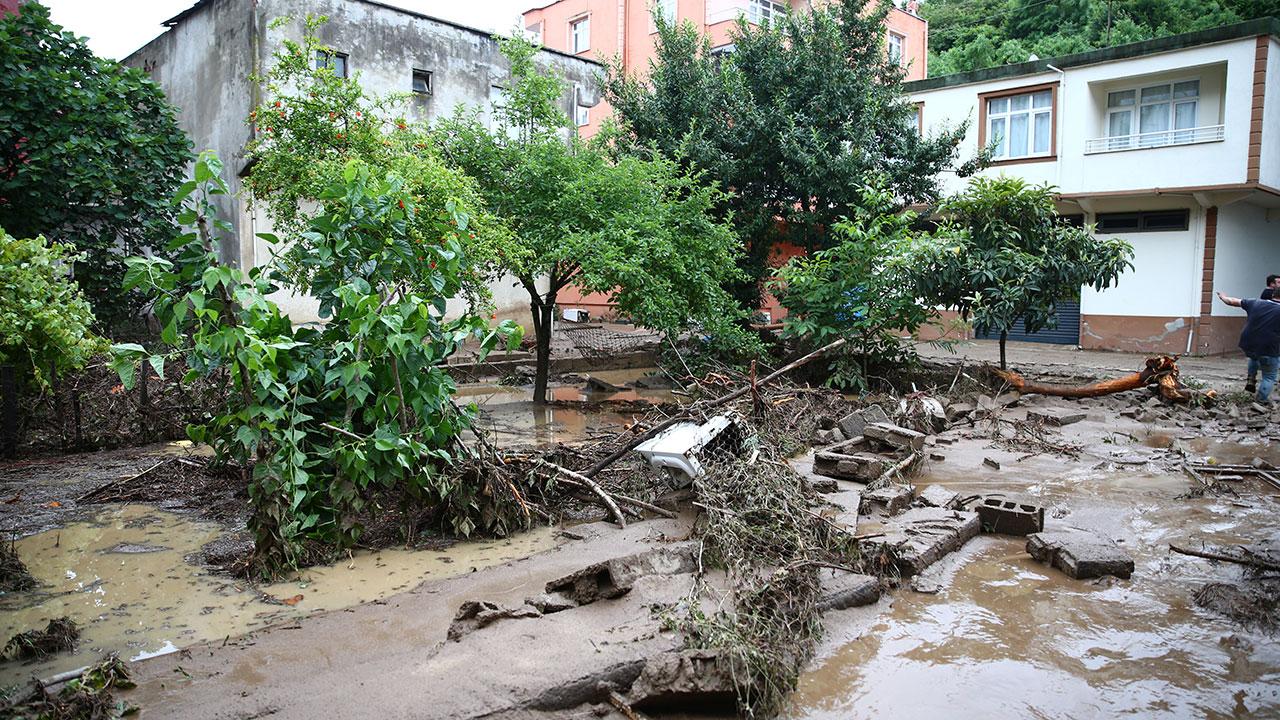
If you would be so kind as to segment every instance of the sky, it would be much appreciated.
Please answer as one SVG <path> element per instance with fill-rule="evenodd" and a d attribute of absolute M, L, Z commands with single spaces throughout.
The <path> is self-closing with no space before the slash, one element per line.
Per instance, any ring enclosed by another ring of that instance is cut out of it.
<path fill-rule="evenodd" d="M 125 0 L 121 2 L 105 0 L 41 0 L 50 10 L 53 21 L 78 35 L 87 37 L 90 48 L 100 56 L 120 60 L 141 47 L 165 30 L 161 23 L 195 4 L 195 0 Z M 544 4 L 546 0 L 379 0 L 388 4 L 485 30 L 506 32 L 514 28 L 524 10 Z"/>

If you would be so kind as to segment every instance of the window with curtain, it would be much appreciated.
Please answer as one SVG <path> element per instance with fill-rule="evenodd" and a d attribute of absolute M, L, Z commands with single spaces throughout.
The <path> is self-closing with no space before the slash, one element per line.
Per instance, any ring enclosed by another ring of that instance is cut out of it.
<path fill-rule="evenodd" d="M 1117 91 L 1108 93 L 1106 124 L 1109 150 L 1131 147 L 1148 147 L 1192 141 L 1192 133 L 1188 131 L 1198 126 L 1199 79 L 1167 83 Z"/>
<path fill-rule="evenodd" d="M 571 45 L 572 53 L 576 54 L 590 50 L 590 20 L 589 16 L 571 22 L 570 27 Z"/>
<path fill-rule="evenodd" d="M 1050 156 L 1052 149 L 1053 115 L 1053 96 L 1051 90 L 1046 89 L 1027 93 L 986 99 L 987 144 L 994 143 L 993 160 L 1001 160 Z"/>

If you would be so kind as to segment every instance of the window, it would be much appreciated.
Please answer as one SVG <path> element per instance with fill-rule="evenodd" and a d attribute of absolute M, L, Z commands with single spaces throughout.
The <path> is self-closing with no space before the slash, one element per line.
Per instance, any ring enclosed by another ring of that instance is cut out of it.
<path fill-rule="evenodd" d="M 888 56 L 891 62 L 901 65 L 905 63 L 905 49 L 906 37 L 889 31 L 888 36 Z"/>
<path fill-rule="evenodd" d="M 914 110 L 909 120 L 910 127 L 915 134 L 923 137 L 923 123 L 922 119 L 923 111 L 923 103 L 915 103 Z"/>
<path fill-rule="evenodd" d="M 424 95 L 429 95 L 433 93 L 432 74 L 430 71 L 415 69 L 412 72 L 412 91 L 417 94 Z"/>
<path fill-rule="evenodd" d="M 982 109 L 985 113 L 983 143 L 992 146 L 992 160 L 1014 160 L 1053 156 L 1053 130 L 1054 92 L 1051 87 L 1027 92 L 983 98 Z"/>
<path fill-rule="evenodd" d="M 574 118 L 576 126 L 581 127 L 588 125 L 590 122 L 590 107 L 582 103 L 582 89 L 579 85 L 574 87 L 574 107 L 575 109 Z"/>
<path fill-rule="evenodd" d="M 1189 228 L 1189 210 L 1185 209 L 1174 210 L 1116 213 L 1099 213 L 1096 217 L 1096 232 L 1101 234 L 1112 233 L 1157 232 L 1184 231 Z"/>
<path fill-rule="evenodd" d="M 525 33 L 528 39 L 532 42 L 539 44 L 543 44 L 543 25 L 542 21 L 526 27 Z"/>
<path fill-rule="evenodd" d="M 488 98 L 487 126 L 490 130 L 494 130 L 498 128 L 501 121 L 499 115 L 504 106 L 506 97 L 506 90 L 500 86 L 491 85 Z M 512 132 L 512 128 L 507 128 L 508 132 Z"/>
<path fill-rule="evenodd" d="M 767 21 L 775 20 L 780 18 L 786 14 L 788 7 L 785 3 L 768 0 L 748 0 L 748 10 L 747 15 L 750 22 L 758 24 Z"/>
<path fill-rule="evenodd" d="M 668 25 L 674 25 L 677 20 L 677 0 L 656 0 L 653 6 L 653 18 L 661 16 Z M 656 31 L 656 23 L 651 23 L 652 31 Z"/>
<path fill-rule="evenodd" d="M 1107 133 L 1106 149 L 1123 149 L 1133 147 L 1146 147 L 1191 142 L 1194 134 L 1190 130 L 1197 127 L 1199 79 L 1108 92 L 1106 125 Z M 1182 130 L 1188 132 L 1169 132 Z"/>
<path fill-rule="evenodd" d="M 570 47 L 573 54 L 584 52 L 590 49 L 590 18 L 587 16 L 570 22 Z"/>
<path fill-rule="evenodd" d="M 317 50 L 315 54 L 315 66 L 317 69 L 330 68 L 339 77 L 345 78 L 348 77 L 348 55 L 324 50 Z"/>

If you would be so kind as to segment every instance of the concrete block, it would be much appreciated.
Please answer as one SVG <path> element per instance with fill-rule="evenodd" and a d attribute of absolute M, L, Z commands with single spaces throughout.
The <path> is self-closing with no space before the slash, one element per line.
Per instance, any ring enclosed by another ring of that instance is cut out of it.
<path fill-rule="evenodd" d="M 916 503 L 922 506 L 929 507 L 950 508 L 957 501 L 959 497 L 958 493 L 947 489 L 938 485 L 930 485 L 916 495 Z"/>
<path fill-rule="evenodd" d="M 648 575 L 674 575 L 693 572 L 697 569 L 694 543 L 686 542 L 658 548 L 645 552 L 592 564 L 570 575 L 548 582 L 544 591 L 549 594 L 561 593 L 579 605 L 584 605 L 603 599 L 613 599 L 630 592 L 636 579 Z"/>
<path fill-rule="evenodd" d="M 1037 420 L 1046 425 L 1062 426 L 1081 421 L 1086 418 L 1086 412 L 1054 407 L 1028 409 L 1027 416 L 1029 420 Z"/>
<path fill-rule="evenodd" d="M 856 534 L 862 500 L 862 494 L 858 491 L 849 490 L 826 495 L 823 499 L 835 508 L 831 513 L 834 524 L 852 535 Z"/>
<path fill-rule="evenodd" d="M 876 577 L 831 569 L 823 569 L 820 574 L 821 589 L 816 604 L 819 611 L 839 610 L 872 604 L 878 601 L 880 596 L 880 583 Z"/>
<path fill-rule="evenodd" d="M 894 447 L 919 451 L 923 449 L 926 436 L 920 432 L 888 423 L 870 423 L 864 430 L 864 435 Z"/>
<path fill-rule="evenodd" d="M 913 494 L 911 488 L 905 485 L 889 485 L 864 494 L 863 499 L 867 515 L 879 511 L 890 517 L 897 515 L 909 507 L 913 499 Z"/>
<path fill-rule="evenodd" d="M 864 434 L 865 426 L 871 423 L 887 422 L 889 419 L 885 411 L 879 405 L 871 405 L 866 408 L 849 414 L 839 421 L 838 426 L 847 438 L 855 438 Z"/>
<path fill-rule="evenodd" d="M 1088 531 L 1075 528 L 1064 528 L 1029 535 L 1026 550 L 1034 559 L 1050 564 L 1075 579 L 1087 579 L 1109 575 L 1127 579 L 1132 575 L 1135 566 L 1131 557 L 1112 540 Z"/>
<path fill-rule="evenodd" d="M 693 708 L 712 714 L 729 716 L 736 715 L 736 695 L 731 664 L 721 659 L 715 651 L 690 649 L 656 655 L 646 660 L 643 669 L 627 694 L 628 704 L 639 710 L 670 709 L 684 711 Z"/>
<path fill-rule="evenodd" d="M 878 560 L 892 563 L 902 577 L 914 576 L 949 553 L 957 550 L 980 532 L 980 521 L 977 513 L 936 508 L 911 508 L 901 515 L 884 522 L 884 536 L 861 541 L 862 555 L 876 565 Z"/>
<path fill-rule="evenodd" d="M 1030 535 L 1044 530 L 1044 507 L 999 495 L 992 495 L 984 498 L 975 508 L 981 519 L 983 532 L 1010 535 Z"/>

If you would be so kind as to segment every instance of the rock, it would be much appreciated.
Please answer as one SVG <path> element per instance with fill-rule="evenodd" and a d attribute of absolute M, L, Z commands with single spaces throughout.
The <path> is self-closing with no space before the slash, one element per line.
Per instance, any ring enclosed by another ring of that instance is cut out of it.
<path fill-rule="evenodd" d="M 835 479 L 809 475 L 805 479 L 811 491 L 821 494 L 829 494 L 839 492 L 839 485 Z"/>
<path fill-rule="evenodd" d="M 831 433 L 834 443 L 842 442 L 849 439 L 842 431 L 839 427 L 833 427 L 829 432 Z"/>
<path fill-rule="evenodd" d="M 722 662 L 715 651 L 691 649 L 668 653 L 662 653 L 646 660 L 640 675 L 632 685 L 627 696 L 628 703 L 634 708 L 643 710 L 669 708 L 683 712 L 695 709 L 701 712 L 729 716 L 736 716 L 736 696 L 731 669 L 728 662 Z"/>
<path fill-rule="evenodd" d="M 929 456 L 932 461 L 941 462 L 946 460 L 946 456 L 942 453 L 932 452 Z"/>
<path fill-rule="evenodd" d="M 1029 420 L 1038 420 L 1046 425 L 1063 426 L 1084 420 L 1086 416 L 1085 412 L 1054 407 L 1044 407 L 1029 410 L 1027 414 Z"/>
<path fill-rule="evenodd" d="M 878 601 L 880 596 L 880 584 L 878 579 L 872 576 L 847 572 L 840 570 L 824 568 L 820 573 L 821 591 L 816 603 L 819 611 L 839 610 L 872 604 Z"/>
<path fill-rule="evenodd" d="M 893 459 L 869 452 L 836 452 L 830 447 L 815 454 L 814 465 L 814 472 L 825 476 L 865 483 L 878 478 L 892 463 Z"/>
<path fill-rule="evenodd" d="M 975 405 L 965 402 L 952 403 L 947 407 L 946 412 L 948 420 L 952 422 L 957 422 L 969 417 L 975 410 Z"/>
<path fill-rule="evenodd" d="M 638 378 L 633 382 L 634 386 L 639 389 L 672 389 L 674 386 L 672 380 L 665 375 L 660 373 L 649 373 Z"/>
<path fill-rule="evenodd" d="M 984 394 L 977 396 L 974 413 L 975 417 L 985 417 L 999 412 L 1002 408 L 993 398 Z"/>
<path fill-rule="evenodd" d="M 918 451 L 924 448 L 925 434 L 885 422 L 880 423 L 869 423 L 862 433 L 867 437 L 877 440 L 893 447 Z"/>
<path fill-rule="evenodd" d="M 448 641 L 459 642 L 462 637 L 500 620 L 518 618 L 540 617 L 542 613 L 530 605 L 523 605 L 518 608 L 508 608 L 486 601 L 472 601 L 464 602 L 455 616 L 447 632 Z"/>
<path fill-rule="evenodd" d="M 905 485 L 889 485 L 863 494 L 863 502 L 866 510 L 865 514 L 871 514 L 877 511 L 881 511 L 887 516 L 895 516 L 908 508 L 912 502 L 913 496 L 911 488 Z"/>
<path fill-rule="evenodd" d="M 903 577 L 914 576 L 946 555 L 958 549 L 980 532 L 980 521 L 977 513 L 936 508 L 913 508 L 884 523 L 884 536 L 861 541 L 863 556 L 874 564 L 878 559 L 892 564 Z"/>
<path fill-rule="evenodd" d="M 648 575 L 675 575 L 696 571 L 695 548 L 693 543 L 687 542 L 657 548 L 649 551 L 596 563 L 569 575 L 547 583 L 545 589 L 548 594 L 562 593 L 578 605 L 584 605 L 599 600 L 619 597 L 630 591 L 636 579 Z"/>
<path fill-rule="evenodd" d="M 930 485 L 916 495 L 916 504 L 921 506 L 928 507 L 950 508 L 959 498 L 958 493 L 947 489 L 939 485 Z"/>
<path fill-rule="evenodd" d="M 1075 528 L 1063 528 L 1029 535 L 1026 550 L 1036 560 L 1050 564 L 1075 579 L 1087 579 L 1108 575 L 1128 579 L 1134 571 L 1134 561 L 1114 541 L 1091 532 Z"/>
<path fill-rule="evenodd" d="M 586 393 L 598 393 L 603 394 L 620 392 L 627 389 L 627 388 L 610 383 L 593 376 L 588 376 L 585 384 L 583 388 Z"/>
<path fill-rule="evenodd" d="M 998 395 L 995 399 L 995 403 L 1002 407 L 1010 407 L 1018 405 L 1021 397 L 1020 393 L 1014 391 L 1010 391 Z"/>
<path fill-rule="evenodd" d="M 1119 414 L 1120 416 L 1130 418 L 1135 418 L 1139 415 L 1139 410 L 1131 407 L 1132 408 L 1126 408 L 1120 411 Z"/>
<path fill-rule="evenodd" d="M 1030 503 L 1026 503 L 1000 495 L 988 495 L 975 508 L 981 520 L 984 532 L 1009 535 L 1028 535 L 1044 531 L 1044 508 Z"/>
<path fill-rule="evenodd" d="M 834 431 L 829 429 L 828 430 L 820 429 L 814 433 L 813 442 L 814 445 L 820 447 L 830 445 L 836 443 Z"/>
<path fill-rule="evenodd" d="M 888 422 L 889 418 L 884 410 L 878 405 L 870 405 L 863 409 L 851 413 L 840 420 L 838 426 L 846 437 L 851 439 L 863 435 L 865 426 L 872 423 Z"/>

